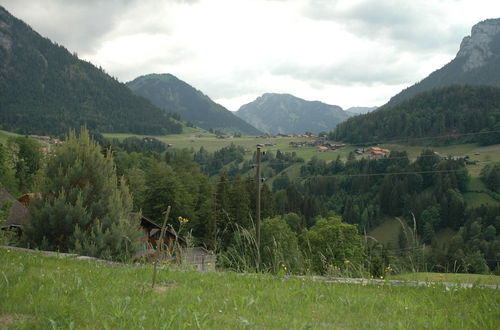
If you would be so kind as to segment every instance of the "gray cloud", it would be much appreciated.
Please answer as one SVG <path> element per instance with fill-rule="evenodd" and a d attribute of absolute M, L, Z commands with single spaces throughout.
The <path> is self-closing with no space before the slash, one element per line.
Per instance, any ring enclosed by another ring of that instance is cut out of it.
<path fill-rule="evenodd" d="M 360 84 L 365 85 L 375 85 L 379 84 L 392 85 L 399 85 L 411 81 L 415 81 L 419 77 L 404 63 L 391 63 L 392 57 L 385 59 L 375 59 L 367 57 L 360 57 L 356 58 L 351 58 L 347 61 L 341 63 L 322 66 L 305 66 L 294 63 L 283 63 L 275 67 L 272 72 L 272 74 L 289 76 L 295 79 L 309 82 L 311 85 L 316 83 L 349 86 Z"/>
<path fill-rule="evenodd" d="M 457 43 L 467 30 L 462 26 L 445 24 L 442 19 L 445 14 L 438 1 L 426 1 L 372 0 L 364 0 L 349 7 L 344 6 L 350 1 L 340 0 L 311 0 L 304 10 L 306 16 L 314 20 L 326 20 L 341 23 L 346 30 L 360 37 L 376 40 L 389 41 L 406 50 L 431 51 L 441 50 L 446 51 L 457 50 Z"/>
<path fill-rule="evenodd" d="M 123 19 L 126 14 L 136 11 L 143 11 L 146 19 L 130 22 L 129 29 L 139 31 L 143 33 L 169 33 L 168 28 L 161 22 L 158 16 L 161 11 L 163 5 L 167 2 L 190 5 L 200 2 L 197 0 L 168 0 L 164 1 L 146 0 L 52 0 L 48 1 L 30 0 L 0 0 L 0 4 L 17 17 L 25 21 L 39 33 L 57 43 L 65 46 L 71 51 L 76 51 L 80 53 L 92 53 L 99 48 L 108 35 Z"/>

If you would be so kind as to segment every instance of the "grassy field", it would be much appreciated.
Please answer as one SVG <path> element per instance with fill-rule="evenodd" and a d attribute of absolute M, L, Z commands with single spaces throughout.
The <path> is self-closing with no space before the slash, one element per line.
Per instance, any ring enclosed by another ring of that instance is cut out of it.
<path fill-rule="evenodd" d="M 401 222 L 394 218 L 389 218 L 367 234 L 374 238 L 379 242 L 387 246 L 388 244 L 393 248 L 398 248 L 398 242 L 401 225 Z M 411 240 L 412 230 L 404 221 L 403 224 L 406 228 L 408 235 L 409 242 L 413 242 L 412 238 Z"/>
<path fill-rule="evenodd" d="M 293 138 L 287 137 L 265 138 L 261 138 L 246 136 L 235 138 L 218 139 L 215 135 L 205 131 L 190 129 L 191 131 L 180 134 L 161 136 L 155 137 L 166 144 L 172 144 L 174 148 L 184 149 L 183 148 L 198 150 L 203 146 L 207 150 L 212 152 L 220 149 L 233 143 L 242 146 L 248 150 L 249 158 L 256 149 L 257 144 L 273 143 L 274 146 L 263 148 L 267 151 L 275 151 L 279 150 L 285 152 L 296 152 L 298 156 L 308 160 L 317 155 L 318 159 L 333 160 L 340 154 L 341 158 L 346 158 L 350 151 L 356 150 L 354 147 L 348 147 L 337 151 L 320 153 L 316 151 L 315 147 L 294 148 L 288 144 L 293 141 L 297 142 L 314 140 L 311 138 Z M 115 138 L 122 139 L 129 136 L 133 136 L 142 137 L 137 135 L 123 134 L 103 134 L 107 138 Z"/>
<path fill-rule="evenodd" d="M 441 329 L 496 329 L 500 318 L 500 296 L 496 290 L 476 288 L 468 289 L 448 289 L 440 285 L 425 287 L 396 287 L 385 285 L 332 284 L 304 279 L 287 279 L 265 275 L 222 273 L 198 273 L 193 271 L 159 270 L 159 287 L 150 289 L 152 267 L 116 267 L 71 259 L 61 259 L 0 249 L 0 328 L 8 329 L 39 328 L 61 328 L 146 329 L 167 328 L 190 329 L 204 328 L 223 329 L 263 328 L 290 329 L 385 329 L 389 328 L 414 329 L 428 328 Z"/>
<path fill-rule="evenodd" d="M 190 128 L 182 134 L 172 135 L 156 137 L 160 140 L 168 144 L 173 144 L 173 148 L 184 148 L 198 150 L 202 146 L 209 151 L 214 151 L 233 143 L 242 146 L 248 150 L 248 156 L 252 154 L 257 144 L 270 143 L 276 144 L 274 146 L 265 148 L 265 150 L 273 151 L 280 150 L 286 152 L 296 152 L 298 156 L 303 158 L 307 161 L 314 156 L 324 160 L 335 160 L 339 154 L 342 159 L 346 159 L 349 152 L 354 151 L 357 147 L 351 146 L 335 151 L 319 153 L 314 147 L 294 148 L 289 146 L 289 142 L 307 141 L 309 139 L 303 138 L 298 138 L 280 137 L 268 139 L 244 136 L 239 138 L 235 138 L 219 139 L 214 135 L 202 130 Z M 468 170 L 472 177 L 478 177 L 481 169 L 487 164 L 491 162 L 500 162 L 500 144 L 482 147 L 475 144 L 462 144 L 430 148 L 442 154 L 457 156 L 463 156 L 468 155 L 470 159 L 478 163 L 475 165 L 468 165 Z M 382 144 L 381 147 L 391 150 L 402 151 L 407 151 L 412 161 L 427 147 L 423 146 L 415 146 L 400 144 Z M 128 134 L 104 134 L 105 137 L 122 139 L 132 135 Z"/>
<path fill-rule="evenodd" d="M 6 131 L 0 130 L 0 143 L 5 145 L 9 137 L 13 136 L 17 136 L 17 134 Z"/>

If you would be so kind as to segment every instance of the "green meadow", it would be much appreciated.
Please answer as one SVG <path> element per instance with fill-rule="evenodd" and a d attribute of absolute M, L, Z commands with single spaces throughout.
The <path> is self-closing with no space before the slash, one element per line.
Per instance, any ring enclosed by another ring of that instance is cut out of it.
<path fill-rule="evenodd" d="M 294 148 L 289 145 L 290 142 L 310 141 L 314 139 L 309 138 L 289 137 L 263 138 L 247 136 L 221 139 L 206 131 L 192 128 L 186 128 L 183 134 L 160 136 L 155 137 L 166 144 L 171 144 L 173 148 L 198 150 L 202 147 L 211 152 L 218 150 L 233 143 L 244 147 L 248 152 L 248 157 L 250 157 L 258 144 L 272 143 L 273 145 L 262 149 L 269 151 L 296 152 L 299 157 L 303 158 L 307 161 L 315 156 L 319 159 L 328 161 L 334 160 L 339 156 L 345 160 L 350 152 L 356 150 L 357 146 L 349 145 L 346 147 L 335 151 L 323 152 L 318 152 L 316 147 L 310 147 Z M 471 160 L 476 162 L 476 164 L 467 166 L 469 172 L 472 177 L 478 177 L 481 170 L 486 164 L 493 162 L 500 162 L 500 144 L 482 147 L 476 144 L 465 144 L 434 147 L 420 146 L 401 144 L 381 144 L 380 147 L 391 150 L 408 152 L 410 159 L 414 161 L 425 148 L 430 148 L 437 152 L 448 155 L 455 156 L 469 156 Z M 122 139 L 131 136 L 142 137 L 137 135 L 123 134 L 104 134 L 105 137 Z"/>
<path fill-rule="evenodd" d="M 200 273 L 193 271 L 165 268 L 159 270 L 157 286 L 151 289 L 152 266 L 112 266 L 73 259 L 63 259 L 1 249 L 0 257 L 0 329 L 38 329 L 42 328 L 61 329 L 226 329 L 359 329 L 497 329 L 500 321 L 500 296 L 495 289 L 475 287 L 469 289 L 449 288 L 438 284 L 425 287 L 399 287 L 387 285 L 366 285 L 326 283 L 305 278 L 286 278 L 264 274 L 240 274 L 224 272 Z"/>

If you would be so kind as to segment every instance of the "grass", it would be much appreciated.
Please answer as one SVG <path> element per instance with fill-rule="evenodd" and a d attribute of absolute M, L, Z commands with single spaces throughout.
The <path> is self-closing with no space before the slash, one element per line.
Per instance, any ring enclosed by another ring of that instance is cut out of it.
<path fill-rule="evenodd" d="M 13 136 L 17 136 L 18 134 L 13 133 L 6 131 L 0 130 L 0 144 L 6 145 L 8 138 Z"/>
<path fill-rule="evenodd" d="M 368 231 L 368 235 L 374 238 L 379 242 L 386 246 L 390 245 L 393 248 L 397 248 L 399 244 L 398 239 L 399 241 L 399 235 L 401 226 L 401 222 L 394 218 L 389 218 L 383 222 L 378 226 L 369 232 Z M 412 229 L 408 227 L 408 226 L 404 221 L 403 223 L 406 228 L 408 235 L 412 236 Z M 412 239 L 409 237 L 409 241 Z"/>
<path fill-rule="evenodd" d="M 481 170 L 486 164 L 493 162 L 500 162 L 500 144 L 482 147 L 476 144 L 463 144 L 459 145 L 453 145 L 438 147 L 428 147 L 437 152 L 444 154 L 458 156 L 464 156 L 468 155 L 472 161 L 476 161 L 478 163 L 474 165 L 467 165 L 467 169 L 472 177 L 478 177 Z M 382 147 L 398 151 L 407 151 L 409 155 L 410 159 L 414 160 L 420 154 L 423 149 L 428 148 L 421 146 L 414 146 L 394 144 L 384 144 Z"/>
<path fill-rule="evenodd" d="M 469 207 L 478 207 L 482 205 L 496 205 L 500 204 L 500 202 L 491 197 L 486 191 L 488 191 L 488 189 L 481 180 L 477 177 L 471 177 L 467 186 L 468 191 L 465 193 L 463 195 Z"/>
<path fill-rule="evenodd" d="M 214 272 L 201 274 L 193 271 L 163 270 L 159 272 L 159 286 L 155 289 L 150 288 L 152 267 L 115 267 L 78 260 L 53 258 L 0 249 L 0 328 L 116 328 L 174 328 L 185 329 L 205 328 L 228 329 L 251 328 L 303 329 L 307 328 L 330 329 L 401 328 L 496 329 L 500 316 L 500 296 L 496 290 L 475 288 L 469 289 L 447 289 L 443 286 L 417 287 L 367 286 L 318 282 L 307 279 L 287 279 L 265 275 L 256 275 Z"/>
<path fill-rule="evenodd" d="M 456 283 L 469 283 L 478 284 L 495 285 L 500 286 L 500 276 L 491 275 L 473 274 L 442 273 L 427 273 L 424 272 L 420 273 L 413 273 L 394 275 L 388 277 L 388 279 L 395 279 L 411 281 L 443 282 Z"/>
<path fill-rule="evenodd" d="M 349 147 L 336 151 L 319 153 L 315 147 L 293 148 L 288 144 L 293 141 L 298 142 L 312 140 L 311 138 L 293 138 L 287 137 L 265 138 L 258 138 L 250 136 L 244 136 L 236 138 L 217 139 L 215 135 L 201 130 L 195 132 L 193 128 L 191 131 L 173 135 L 159 136 L 154 137 L 167 144 L 172 144 L 174 148 L 184 149 L 183 148 L 198 150 L 203 146 L 208 151 L 212 152 L 228 146 L 232 143 L 242 146 L 248 150 L 248 157 L 250 157 L 256 149 L 257 144 L 271 143 L 276 145 L 269 147 L 265 147 L 266 151 L 296 152 L 298 156 L 308 160 L 314 156 L 324 160 L 334 160 L 340 154 L 341 158 L 346 159 L 349 152 L 354 150 L 354 147 Z M 133 136 L 142 137 L 138 135 L 124 134 L 103 134 L 107 138 L 115 138 L 122 139 L 129 136 Z"/>

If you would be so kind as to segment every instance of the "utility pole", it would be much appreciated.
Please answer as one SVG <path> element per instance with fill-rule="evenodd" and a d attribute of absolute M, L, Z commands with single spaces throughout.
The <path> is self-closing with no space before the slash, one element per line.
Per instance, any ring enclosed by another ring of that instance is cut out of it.
<path fill-rule="evenodd" d="M 256 160 L 256 189 L 257 187 L 256 196 L 256 256 L 257 258 L 256 263 L 256 267 L 258 273 L 261 261 L 260 250 L 260 232 L 261 210 L 261 145 L 257 145 Z"/>

